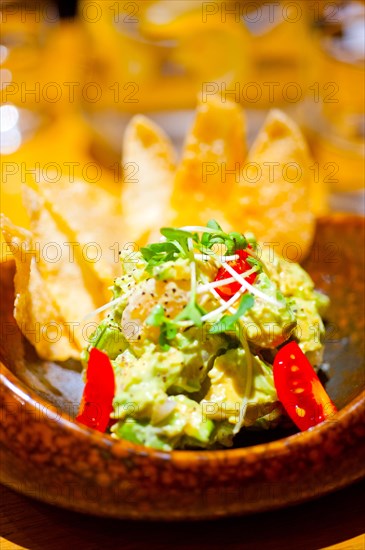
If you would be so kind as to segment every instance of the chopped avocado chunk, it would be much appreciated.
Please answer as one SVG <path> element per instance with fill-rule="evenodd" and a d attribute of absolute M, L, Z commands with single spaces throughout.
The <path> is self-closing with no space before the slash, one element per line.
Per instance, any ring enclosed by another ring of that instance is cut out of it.
<path fill-rule="evenodd" d="M 120 326 L 111 319 L 105 319 L 98 327 L 90 339 L 90 345 L 102 351 L 108 355 L 110 359 L 114 359 L 128 347 L 128 343 L 121 331 Z"/>
<path fill-rule="evenodd" d="M 275 348 L 288 339 L 296 326 L 296 319 L 295 315 L 281 292 L 265 273 L 261 273 L 258 277 L 255 286 L 271 298 L 275 299 L 278 304 L 277 306 L 259 299 L 255 300 L 254 306 L 250 309 L 242 319 L 241 323 L 241 327 L 245 332 L 246 337 L 257 346 L 263 348 Z"/>
<path fill-rule="evenodd" d="M 137 444 L 151 447 L 159 450 L 168 451 L 172 449 L 171 445 L 161 439 L 158 434 L 158 430 L 154 427 L 149 425 L 148 420 L 142 421 L 140 420 L 130 419 L 126 422 L 117 422 L 112 428 L 112 432 L 119 438 L 124 439 Z"/>
<path fill-rule="evenodd" d="M 330 301 L 328 297 L 324 294 L 318 291 L 313 291 L 313 298 L 314 298 L 318 314 L 322 317 L 326 315 L 329 305 Z"/>
<path fill-rule="evenodd" d="M 189 279 L 190 275 L 190 270 L 189 261 L 186 259 L 179 259 L 174 262 L 170 261 L 160 265 L 154 266 L 152 269 L 152 276 L 159 280 L 184 280 Z"/>
<path fill-rule="evenodd" d="M 115 424 L 112 429 L 113 433 L 130 441 L 163 450 L 171 450 L 176 444 L 183 448 L 188 440 L 190 446 L 201 447 L 209 443 L 210 437 L 214 429 L 214 423 L 209 419 L 203 417 L 200 405 L 182 395 L 178 395 L 170 399 L 175 405 L 170 414 L 166 415 L 158 424 L 152 424 L 149 418 L 128 418 Z"/>
<path fill-rule="evenodd" d="M 217 420 L 226 420 L 233 425 L 241 420 L 243 414 L 243 426 L 251 425 L 261 416 L 271 411 L 276 404 L 277 398 L 271 367 L 267 365 L 257 356 L 253 356 L 251 365 L 248 365 L 246 353 L 243 349 L 238 348 L 229 350 L 215 360 L 214 365 L 208 375 L 211 380 L 211 386 L 203 401 L 207 417 Z M 246 383 L 248 375 L 247 368 L 252 368 L 251 383 L 247 390 Z"/>

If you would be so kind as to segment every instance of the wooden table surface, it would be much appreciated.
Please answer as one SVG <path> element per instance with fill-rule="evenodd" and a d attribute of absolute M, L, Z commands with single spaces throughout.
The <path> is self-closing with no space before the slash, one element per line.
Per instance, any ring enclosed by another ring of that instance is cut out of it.
<path fill-rule="evenodd" d="M 59 509 L 24 497 L 0 485 L 0 550 L 24 549 L 37 550 L 70 550 L 86 548 L 90 550 L 109 549 L 135 550 L 139 549 L 158 550 L 202 549 L 216 550 L 234 549 L 261 550 L 317 550 L 327 548 L 346 550 L 365 550 L 365 515 L 364 511 L 365 481 L 309 503 L 283 510 L 243 517 L 210 522 L 156 523 L 121 521 L 91 517 Z"/>

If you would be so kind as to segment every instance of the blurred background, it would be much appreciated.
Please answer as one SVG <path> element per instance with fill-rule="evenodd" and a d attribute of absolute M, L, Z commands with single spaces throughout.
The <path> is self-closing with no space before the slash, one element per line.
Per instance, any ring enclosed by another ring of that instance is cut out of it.
<path fill-rule="evenodd" d="M 242 104 L 247 114 L 249 141 L 253 138 L 269 109 L 279 107 L 294 117 L 306 135 L 314 158 L 313 170 L 323 197 L 317 206 L 318 214 L 333 209 L 364 211 L 364 53 L 365 3 L 358 1 L 331 2 L 319 1 L 222 1 L 179 0 L 145 1 L 82 0 L 71 2 L 33 1 L 21 2 L 2 0 L 0 4 L 1 27 L 0 56 L 1 101 L 0 108 L 0 145 L 2 157 L 2 209 L 17 223 L 26 223 L 19 191 L 27 172 L 39 169 L 50 178 L 61 172 L 69 177 L 83 177 L 93 182 L 94 173 L 102 173 L 102 185 L 116 190 L 123 176 L 120 166 L 122 134 L 127 122 L 137 112 L 147 114 L 160 124 L 180 148 L 197 102 L 215 93 Z"/>

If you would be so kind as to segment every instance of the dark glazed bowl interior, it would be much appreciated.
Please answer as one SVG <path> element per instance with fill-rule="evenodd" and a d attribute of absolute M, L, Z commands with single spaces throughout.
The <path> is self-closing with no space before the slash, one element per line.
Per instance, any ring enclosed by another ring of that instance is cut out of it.
<path fill-rule="evenodd" d="M 330 296 L 331 304 L 327 321 L 325 364 L 322 375 L 330 396 L 341 411 L 336 426 L 319 426 L 304 434 L 296 434 L 294 429 L 241 434 L 236 443 L 237 449 L 220 451 L 178 451 L 171 453 L 160 453 L 94 433 L 71 423 L 77 409 L 83 387 L 79 363 L 71 361 L 59 364 L 40 360 L 21 334 L 12 316 L 14 297 L 13 281 L 14 265 L 10 262 L 1 266 L 1 349 L 4 420 L 0 434 L 0 447 L 3 464 L 2 481 L 25 493 L 30 482 L 23 479 L 32 471 L 32 460 L 35 480 L 43 480 L 48 490 L 35 496 L 74 509 L 102 515 L 167 519 L 212 517 L 267 509 L 301 501 L 334 489 L 362 477 L 355 457 L 340 458 L 348 451 L 358 449 L 358 461 L 364 454 L 364 446 L 359 447 L 361 423 L 364 419 L 364 394 L 365 382 L 364 359 L 364 217 L 337 214 L 318 220 L 316 235 L 311 252 L 304 265 L 314 279 L 316 287 Z M 81 494 L 66 498 L 50 488 L 54 479 L 94 486 L 103 491 L 101 497 L 92 503 Z M 22 437 L 29 425 L 8 412 L 15 403 L 24 408 L 45 408 L 51 412 L 29 420 L 35 431 L 39 430 L 37 442 L 42 450 L 40 459 L 31 442 L 33 435 L 29 431 Z M 63 461 L 55 455 L 48 440 L 56 433 L 62 449 L 72 449 Z M 241 494 L 256 494 L 254 502 L 248 502 Z M 126 503 L 126 492 L 130 496 L 132 488 L 135 500 Z M 291 460 L 297 461 L 297 469 L 287 468 Z M 277 494 L 266 489 L 276 483 Z M 201 507 L 202 494 L 210 497 Z M 238 494 L 226 493 L 232 485 Z M 117 494 L 110 489 L 118 486 L 120 490 Z M 334 458 L 337 470 L 331 470 Z M 348 442 L 344 441 L 343 433 L 348 434 Z M 77 452 L 81 453 L 82 461 L 78 461 Z M 12 439 L 14 429 L 18 437 Z M 42 477 L 38 471 L 42 463 Z M 337 445 L 337 436 L 342 441 Z"/>

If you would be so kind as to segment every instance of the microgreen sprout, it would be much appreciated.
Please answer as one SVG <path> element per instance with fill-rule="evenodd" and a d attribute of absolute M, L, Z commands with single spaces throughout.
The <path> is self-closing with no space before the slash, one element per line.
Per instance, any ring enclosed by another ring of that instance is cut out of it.
<path fill-rule="evenodd" d="M 163 350 L 167 350 L 170 346 L 170 342 L 177 334 L 180 328 L 179 324 L 172 320 L 166 317 L 164 310 L 161 304 L 157 304 L 152 310 L 150 314 L 146 320 L 147 325 L 156 327 L 160 327 L 160 331 L 159 344 Z"/>

